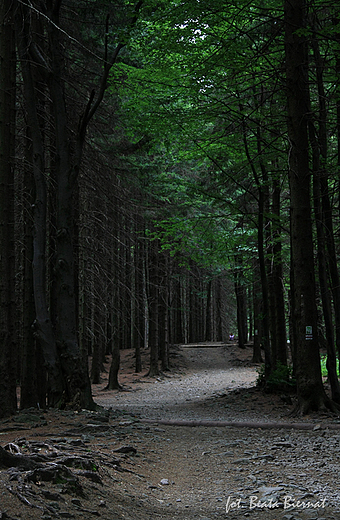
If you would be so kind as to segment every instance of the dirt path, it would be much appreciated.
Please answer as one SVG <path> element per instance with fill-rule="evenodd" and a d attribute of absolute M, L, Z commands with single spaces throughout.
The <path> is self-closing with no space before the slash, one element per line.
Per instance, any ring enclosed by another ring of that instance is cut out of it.
<path fill-rule="evenodd" d="M 111 407 L 115 410 L 127 410 L 146 418 L 193 419 L 218 419 L 229 416 L 224 409 L 215 406 L 213 399 L 230 391 L 254 386 L 257 376 L 256 367 L 251 365 L 240 358 L 241 355 L 246 356 L 250 352 L 244 353 L 232 345 L 227 346 L 222 344 L 218 345 L 205 344 L 204 346 L 184 346 L 177 353 L 181 370 L 166 374 L 156 378 L 140 377 L 136 380 L 125 380 L 125 392 L 96 392 L 95 400 L 99 404 L 106 407 Z"/>
<path fill-rule="evenodd" d="M 240 350 L 234 345 L 200 346 L 179 349 L 172 353 L 172 370 L 168 375 L 153 379 L 134 373 L 133 351 L 122 352 L 122 380 L 125 391 L 103 391 L 106 381 L 93 387 L 95 400 L 106 409 L 99 412 L 47 411 L 26 411 L 0 423 L 1 444 L 9 449 L 19 449 L 19 455 L 37 457 L 48 473 L 58 466 L 60 475 L 51 480 L 32 479 L 32 472 L 18 468 L 0 468 L 0 517 L 9 520 L 47 520 L 65 518 L 88 520 L 98 517 L 104 520 L 213 520 L 250 518 L 256 520 L 340 520 L 339 470 L 340 454 L 340 431 L 323 427 L 326 422 L 339 427 L 339 419 L 334 417 L 307 417 L 298 420 L 312 429 L 297 429 L 212 426 L 186 426 L 159 424 L 161 420 L 188 421 L 219 421 L 258 423 L 284 422 L 290 427 L 295 419 L 287 417 L 294 404 L 287 396 L 266 395 L 254 386 L 256 368 L 250 363 L 251 349 Z"/>
<path fill-rule="evenodd" d="M 249 428 L 239 429 L 215 427 L 184 427 L 139 423 L 131 426 L 130 439 L 138 445 L 142 461 L 143 479 L 134 490 L 134 496 L 140 498 L 144 505 L 144 517 L 140 512 L 138 518 L 179 518 L 183 520 L 226 518 L 234 519 L 247 517 L 276 520 L 306 520 L 339 518 L 340 498 L 337 486 L 337 463 L 340 457 L 338 445 L 340 438 L 339 432 L 323 431 L 318 424 L 320 417 L 307 417 L 301 421 L 315 428 L 312 432 L 276 429 L 270 431 Z M 142 379 L 130 385 L 130 391 L 95 397 L 98 403 L 142 418 L 164 420 L 213 420 L 294 422 L 288 417 L 293 405 L 277 396 L 265 396 L 253 386 L 257 376 L 256 368 L 250 364 L 251 349 L 241 350 L 233 346 L 209 346 L 182 347 L 180 353 L 183 372 L 154 380 Z"/>

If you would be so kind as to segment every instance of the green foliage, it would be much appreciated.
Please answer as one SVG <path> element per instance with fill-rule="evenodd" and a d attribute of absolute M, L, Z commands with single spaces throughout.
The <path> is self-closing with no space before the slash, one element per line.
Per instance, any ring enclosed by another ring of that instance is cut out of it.
<path fill-rule="evenodd" d="M 296 381 L 293 375 L 293 371 L 292 366 L 283 364 L 279 362 L 277 365 L 276 369 L 271 372 L 270 376 L 266 380 L 265 373 L 265 367 L 263 364 L 258 370 L 258 376 L 256 382 L 257 386 L 264 387 L 267 392 L 273 393 L 283 391 L 288 391 L 294 389 L 296 386 Z"/>
<path fill-rule="evenodd" d="M 276 71 L 281 67 L 279 54 L 282 50 L 281 9 L 274 0 L 264 7 L 241 1 L 226 4 L 218 0 L 213 5 L 207 0 L 188 2 L 156 2 L 149 0 L 144 5 L 134 33 L 110 77 L 110 91 L 119 97 L 120 116 L 128 138 L 134 143 L 146 135 L 151 139 L 147 158 L 128 158 L 130 166 L 139 177 L 140 184 L 147 195 L 145 199 L 152 209 L 149 215 L 158 228 L 152 233 L 161 240 L 161 247 L 177 257 L 190 258 L 204 267 L 235 269 L 235 256 L 242 256 L 242 268 L 246 274 L 257 254 L 258 188 L 254 180 L 254 171 L 258 170 L 261 184 L 269 187 L 271 183 L 260 174 L 267 168 L 269 177 L 286 168 L 285 141 L 282 137 L 282 89 L 279 84 L 282 78 Z M 267 220 L 276 219 L 275 225 L 280 226 L 284 222 L 271 215 L 268 208 Z M 243 141 L 247 140 L 248 156 Z M 283 206 L 282 219 L 287 218 Z M 262 144 L 257 141 L 260 131 Z"/>
<path fill-rule="evenodd" d="M 320 359 L 322 377 L 328 377 L 327 362 L 327 355 L 322 355 Z M 337 373 L 338 377 L 340 377 L 339 366 L 338 362 L 337 364 Z"/>

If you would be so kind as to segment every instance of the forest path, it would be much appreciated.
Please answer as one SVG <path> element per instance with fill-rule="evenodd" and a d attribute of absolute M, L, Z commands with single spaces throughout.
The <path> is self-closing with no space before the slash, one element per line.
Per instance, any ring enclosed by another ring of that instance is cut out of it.
<path fill-rule="evenodd" d="M 127 520 L 174 520 L 208 520 L 223 519 L 234 520 L 249 517 L 254 520 L 334 520 L 340 516 L 340 497 L 337 485 L 340 452 L 338 446 L 340 437 L 337 431 L 325 430 L 318 425 L 320 417 L 299 418 L 300 421 L 311 423 L 313 430 L 244 428 L 213 426 L 179 426 L 182 420 L 294 423 L 294 418 L 288 418 L 294 403 L 279 396 L 265 394 L 255 386 L 257 367 L 251 364 L 252 348 L 239 349 L 236 344 L 226 345 L 200 344 L 181 347 L 173 353 L 174 370 L 166 376 L 154 378 L 130 374 L 124 384 L 126 391 L 106 392 L 96 390 L 94 399 L 120 417 L 121 441 L 136 448 L 137 454 L 128 461 L 136 475 L 121 477 L 122 495 L 116 497 L 130 497 L 129 505 L 125 503 L 123 517 Z M 178 425 L 157 424 L 157 420 L 178 420 Z M 147 424 L 147 419 L 156 421 Z M 308 507 L 301 507 L 302 501 Z"/>
<path fill-rule="evenodd" d="M 95 392 L 95 401 L 106 408 L 111 407 L 115 410 L 125 410 L 149 418 L 176 419 L 215 420 L 221 418 L 221 409 L 215 406 L 212 400 L 218 396 L 230 391 L 245 388 L 254 387 L 257 376 L 257 367 L 251 364 L 248 360 L 251 349 L 239 349 L 235 343 L 226 344 L 218 343 L 201 343 L 180 346 L 171 356 L 176 369 L 151 379 L 145 375 L 127 378 L 126 374 L 127 366 L 123 367 L 123 383 L 124 391 L 102 392 L 97 388 Z"/>
<path fill-rule="evenodd" d="M 252 348 L 239 349 L 236 344 L 221 345 L 202 344 L 177 347 L 172 353 L 172 370 L 168 375 L 155 378 L 146 377 L 148 352 L 144 352 L 145 369 L 142 374 L 134 374 L 133 350 L 122 352 L 122 371 L 119 375 L 126 391 L 103 391 L 107 381 L 93 387 L 94 399 L 110 411 L 102 409 L 95 412 L 84 410 L 24 410 L 12 418 L 0 421 L 0 431 L 3 448 L 23 450 L 19 457 L 37 457 L 42 468 L 37 481 L 29 479 L 32 472 L 19 467 L 0 469 L 0 517 L 10 519 L 48 520 L 63 518 L 78 520 L 92 520 L 95 516 L 107 520 L 239 520 L 249 517 L 254 520 L 340 520 L 339 470 L 340 458 L 340 438 L 338 417 L 317 415 L 298 418 L 309 430 L 291 424 L 297 420 L 288 416 L 294 405 L 294 397 L 266 394 L 254 385 L 257 376 L 256 367 L 251 364 Z M 54 471 L 62 471 L 51 480 L 50 471 Z M 175 424 L 163 424 L 160 420 L 175 421 Z"/>

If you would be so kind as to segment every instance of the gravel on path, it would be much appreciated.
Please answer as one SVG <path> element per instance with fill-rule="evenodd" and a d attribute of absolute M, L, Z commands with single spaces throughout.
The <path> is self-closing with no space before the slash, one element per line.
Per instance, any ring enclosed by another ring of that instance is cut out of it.
<path fill-rule="evenodd" d="M 311 430 L 290 429 L 240 428 L 149 424 L 145 421 L 205 421 L 294 422 L 297 418 L 288 418 L 292 406 L 286 396 L 266 396 L 254 386 L 257 375 L 256 368 L 246 358 L 245 353 L 226 346 L 210 347 L 196 347 L 181 349 L 186 368 L 184 372 L 138 382 L 128 391 L 105 394 L 96 397 L 96 402 L 126 417 L 126 438 L 136 445 L 143 476 L 129 492 L 143 507 L 136 517 L 144 520 L 154 518 L 190 520 L 194 519 L 209 520 L 220 518 L 236 519 L 245 518 L 276 520 L 338 520 L 340 516 L 340 497 L 338 471 L 340 456 L 340 432 L 322 427 L 325 422 L 339 425 L 339 418 L 314 416 L 298 419 L 304 424 L 312 426 Z"/>

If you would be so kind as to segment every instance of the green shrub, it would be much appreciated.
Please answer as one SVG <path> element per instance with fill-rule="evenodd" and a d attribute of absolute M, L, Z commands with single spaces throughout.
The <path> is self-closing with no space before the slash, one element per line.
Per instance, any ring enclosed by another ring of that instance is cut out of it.
<path fill-rule="evenodd" d="M 278 362 L 275 370 L 273 370 L 266 381 L 265 374 L 265 365 L 262 365 L 258 371 L 258 377 L 256 382 L 257 386 L 261 386 L 265 388 L 266 391 L 271 392 L 287 391 L 292 390 L 296 387 L 296 381 L 293 374 L 292 366 L 283 364 Z"/>

